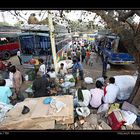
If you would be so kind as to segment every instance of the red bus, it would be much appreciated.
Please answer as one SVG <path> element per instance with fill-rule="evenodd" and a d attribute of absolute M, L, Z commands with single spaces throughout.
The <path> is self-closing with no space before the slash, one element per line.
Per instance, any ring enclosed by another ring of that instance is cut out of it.
<path fill-rule="evenodd" d="M 15 33 L 0 33 L 0 59 L 7 60 L 11 57 L 11 56 L 16 54 L 20 46 L 19 47 L 19 42 L 18 35 Z"/>

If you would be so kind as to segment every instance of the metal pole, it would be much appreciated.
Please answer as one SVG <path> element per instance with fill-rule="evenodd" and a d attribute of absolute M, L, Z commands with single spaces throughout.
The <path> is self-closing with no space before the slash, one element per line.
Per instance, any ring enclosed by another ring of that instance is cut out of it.
<path fill-rule="evenodd" d="M 51 45 L 53 58 L 55 71 L 57 73 L 58 72 L 57 67 L 57 63 L 56 54 L 55 41 L 54 32 L 54 28 L 52 18 L 50 11 L 48 11 L 48 19 L 49 25 L 50 37 Z"/>

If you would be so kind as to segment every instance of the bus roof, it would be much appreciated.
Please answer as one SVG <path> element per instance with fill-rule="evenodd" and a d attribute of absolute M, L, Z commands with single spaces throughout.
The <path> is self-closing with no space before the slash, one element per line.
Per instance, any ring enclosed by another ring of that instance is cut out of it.
<path fill-rule="evenodd" d="M 49 36 L 49 34 L 48 33 L 44 33 L 32 32 L 23 32 L 18 34 L 19 36 L 30 35 L 34 35 L 45 36 Z"/>

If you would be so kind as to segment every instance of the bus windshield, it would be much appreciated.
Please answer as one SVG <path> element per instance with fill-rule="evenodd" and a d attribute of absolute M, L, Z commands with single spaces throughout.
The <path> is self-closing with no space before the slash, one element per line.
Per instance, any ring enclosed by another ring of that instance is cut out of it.
<path fill-rule="evenodd" d="M 22 35 L 21 37 L 20 35 L 21 50 L 22 54 L 25 55 L 31 55 L 36 56 L 49 54 L 50 52 L 49 53 L 50 47 L 50 40 L 49 36 L 33 35 Z"/>

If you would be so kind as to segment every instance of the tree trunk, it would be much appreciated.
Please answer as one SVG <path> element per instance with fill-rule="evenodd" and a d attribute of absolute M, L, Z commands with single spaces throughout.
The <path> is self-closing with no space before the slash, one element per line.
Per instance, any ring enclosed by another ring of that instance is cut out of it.
<path fill-rule="evenodd" d="M 135 86 L 131 95 L 128 101 L 129 102 L 135 105 L 140 105 L 140 54 L 138 51 L 135 56 L 137 64 L 138 70 L 138 75 Z"/>

